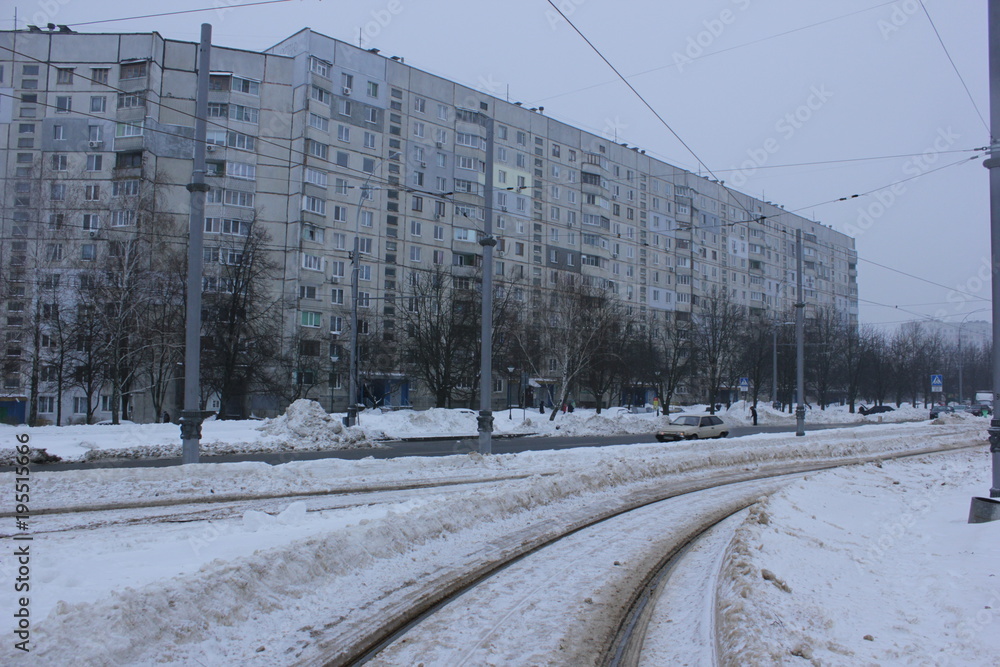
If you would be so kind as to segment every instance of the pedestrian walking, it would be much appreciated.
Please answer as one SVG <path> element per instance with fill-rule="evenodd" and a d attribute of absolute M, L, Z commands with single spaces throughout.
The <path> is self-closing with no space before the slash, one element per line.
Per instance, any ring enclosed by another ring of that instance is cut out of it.
<path fill-rule="evenodd" d="M 752 418 L 752 422 L 754 426 L 758 426 L 758 415 L 757 410 L 755 405 L 752 405 L 750 409 L 751 414 Z"/>

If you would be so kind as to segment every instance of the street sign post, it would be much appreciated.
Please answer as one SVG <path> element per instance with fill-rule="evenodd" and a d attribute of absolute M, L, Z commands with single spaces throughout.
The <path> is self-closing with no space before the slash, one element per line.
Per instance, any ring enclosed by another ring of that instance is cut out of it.
<path fill-rule="evenodd" d="M 749 392 L 749 379 L 746 377 L 741 377 L 739 381 L 739 387 L 741 392 Z"/>
<path fill-rule="evenodd" d="M 931 391 L 935 393 L 939 393 L 943 391 L 943 375 L 937 374 L 933 374 L 930 376 L 931 380 Z"/>

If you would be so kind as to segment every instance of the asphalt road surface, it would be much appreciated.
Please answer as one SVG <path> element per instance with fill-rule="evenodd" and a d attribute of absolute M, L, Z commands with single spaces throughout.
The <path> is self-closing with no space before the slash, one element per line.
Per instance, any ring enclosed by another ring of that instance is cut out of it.
<path fill-rule="evenodd" d="M 466 438 L 427 439 L 385 442 L 380 448 L 297 452 L 262 453 L 201 457 L 200 463 L 219 463 L 253 461 L 264 462 L 274 465 L 290 462 L 331 458 L 354 460 L 370 457 L 382 459 L 409 456 L 442 456 L 468 453 L 479 450 L 477 437 Z M 628 435 L 544 436 L 493 437 L 492 453 L 500 454 L 581 447 L 618 445 L 656 442 L 653 433 Z M 36 472 L 106 468 L 149 467 L 162 467 L 180 465 L 181 458 L 105 460 L 85 462 L 34 464 L 32 469 Z M 760 433 L 794 432 L 795 425 L 775 426 L 731 426 L 729 438 Z M 855 424 L 806 424 L 806 430 L 819 430 L 859 426 Z M 1 466 L 0 472 L 12 471 L 12 466 Z"/>

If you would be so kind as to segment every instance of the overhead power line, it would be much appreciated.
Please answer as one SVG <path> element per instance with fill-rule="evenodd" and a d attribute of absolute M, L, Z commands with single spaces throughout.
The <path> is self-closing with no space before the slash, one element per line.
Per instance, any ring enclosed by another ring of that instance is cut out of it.
<path fill-rule="evenodd" d="M 127 21 L 151 18 L 180 15 L 213 11 L 218 11 L 258 6 L 289 2 L 292 0 L 259 0 L 261 1 L 238 4 L 216 4 L 210 7 L 174 11 L 133 16 L 74 23 L 68 24 L 72 26 L 84 26 Z"/>
<path fill-rule="evenodd" d="M 954 71 L 958 77 L 968 97 L 987 132 L 987 136 L 991 136 L 991 143 L 995 142 L 988 124 L 978 106 L 969 88 L 952 57 L 940 34 L 923 1 L 924 0 L 920 0 L 920 5 L 930 24 L 940 44 Z"/>

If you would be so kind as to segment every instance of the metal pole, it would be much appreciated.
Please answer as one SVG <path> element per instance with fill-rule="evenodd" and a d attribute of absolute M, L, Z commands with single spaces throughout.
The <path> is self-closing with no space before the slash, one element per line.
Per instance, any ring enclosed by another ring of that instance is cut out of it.
<path fill-rule="evenodd" d="M 479 433 L 479 453 L 485 455 L 491 453 L 491 442 L 493 419 L 491 406 L 492 388 L 492 364 L 493 252 L 496 241 L 492 234 L 494 151 L 494 132 L 493 119 L 483 114 L 479 114 L 485 121 L 485 128 L 487 132 L 486 147 L 484 198 L 485 202 L 485 217 L 483 235 L 479 242 L 483 246 L 482 279 L 482 308 L 480 410 L 477 420 Z"/>
<path fill-rule="evenodd" d="M 797 301 L 795 305 L 796 311 L 796 364 L 797 404 L 795 413 L 796 417 L 796 436 L 804 436 L 805 409 L 804 404 L 804 309 L 805 305 L 804 300 L 802 275 L 803 259 L 802 234 L 801 229 L 796 229 L 796 261 Z"/>
<path fill-rule="evenodd" d="M 959 391 L 959 401 L 960 405 L 964 405 L 963 371 L 962 344 L 962 340 L 961 336 L 962 330 L 962 325 L 960 325 L 958 332 L 958 369 Z"/>
<path fill-rule="evenodd" d="M 346 426 L 353 426 L 357 424 L 359 380 L 358 321 L 359 255 L 360 243 L 359 232 L 356 228 L 351 259 L 351 303 L 350 342 L 351 356 L 349 374 L 349 392 L 346 421 Z M 360 201 L 358 215 L 360 217 Z"/>
<path fill-rule="evenodd" d="M 191 182 L 187 186 L 190 196 L 190 211 L 187 280 L 185 338 L 184 403 L 180 421 L 182 444 L 182 464 L 197 463 L 199 459 L 199 449 L 203 416 L 200 397 L 200 345 L 201 323 L 204 215 L 205 194 L 210 188 L 205 182 L 205 144 L 206 138 L 212 26 L 206 23 L 201 25 L 201 40 L 198 53 L 198 71 L 196 99 L 194 143 L 194 162 Z"/>
<path fill-rule="evenodd" d="M 774 405 L 777 401 L 777 348 L 778 328 L 776 323 L 773 330 L 772 377 L 772 397 L 772 407 L 776 407 Z"/>
<path fill-rule="evenodd" d="M 990 447 L 992 462 L 992 486 L 990 492 L 990 498 L 1000 498 L 1000 145 L 995 138 L 1000 131 L 1000 0 L 990 0 L 988 7 L 991 139 L 990 156 L 983 164 L 989 170 L 990 186 L 990 199 L 992 283 L 992 328 L 993 342 L 992 369 L 993 413 L 989 430 Z"/>

